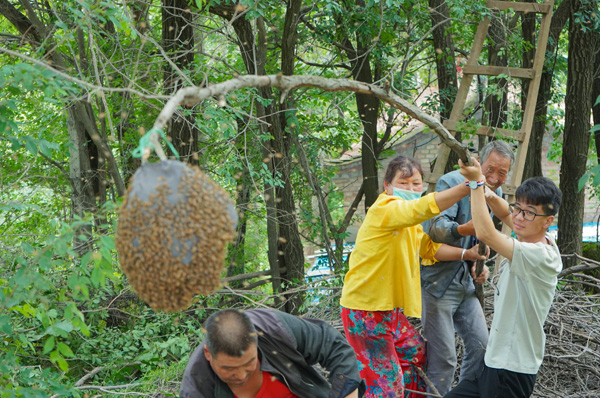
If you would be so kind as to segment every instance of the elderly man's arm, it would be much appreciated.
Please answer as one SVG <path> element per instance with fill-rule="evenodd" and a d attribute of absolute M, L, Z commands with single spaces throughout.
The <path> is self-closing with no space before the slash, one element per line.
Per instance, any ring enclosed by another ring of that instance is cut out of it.
<path fill-rule="evenodd" d="M 429 235 L 434 242 L 443 243 L 454 246 L 460 246 L 460 239 L 465 236 L 474 235 L 475 232 L 471 221 L 461 225 L 458 220 L 466 217 L 460 213 L 467 209 L 462 209 L 460 201 L 443 211 L 437 216 L 430 221 L 423 224 L 425 232 Z M 458 179 L 456 175 L 444 175 L 438 181 L 436 185 L 436 192 L 444 191 L 464 182 L 464 179 L 461 175 Z"/>

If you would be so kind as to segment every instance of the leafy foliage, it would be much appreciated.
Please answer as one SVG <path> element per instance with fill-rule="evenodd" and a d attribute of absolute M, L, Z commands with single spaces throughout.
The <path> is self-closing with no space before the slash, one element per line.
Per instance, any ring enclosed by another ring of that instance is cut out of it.
<path fill-rule="evenodd" d="M 202 338 L 201 323 L 209 310 L 236 301 L 219 295 L 201 297 L 186 311 L 172 315 L 153 312 L 137 299 L 119 265 L 113 237 L 116 209 L 120 203 L 115 174 L 127 181 L 141 163 L 130 155 L 141 134 L 149 129 L 168 99 L 166 72 L 173 69 L 180 85 L 202 86 L 225 81 L 248 70 L 240 44 L 257 60 L 264 50 L 266 74 L 280 72 L 287 9 L 284 3 L 273 1 L 236 1 L 199 0 L 188 2 L 194 34 L 193 62 L 179 69 L 179 54 L 165 52 L 161 29 L 177 28 L 163 25 L 163 3 L 84 0 L 36 3 L 25 1 L 7 3 L 26 20 L 37 18 L 24 32 L 8 19 L 0 20 L 3 35 L 0 47 L 0 207 L 0 397 L 82 396 L 75 383 L 134 385 L 150 393 L 166 373 L 176 380 L 189 354 Z M 419 1 L 359 1 L 303 2 L 294 54 L 294 73 L 330 77 L 350 77 L 354 68 L 368 58 L 374 82 L 434 113 L 442 111 L 440 95 L 454 96 L 454 92 L 433 94 L 429 88 L 436 85 L 435 60 L 440 56 L 432 46 L 429 2 Z M 269 213 L 267 188 L 284 186 L 284 176 L 268 166 L 276 154 L 271 146 L 273 131 L 258 110 L 279 104 L 281 92 L 268 96 L 259 88 L 230 93 L 223 105 L 211 100 L 178 109 L 175 116 L 185 116 L 199 133 L 194 161 L 238 200 L 238 209 L 244 214 L 245 234 L 229 261 L 243 263 L 235 272 L 268 271 Z M 363 128 L 353 94 L 300 89 L 289 93 L 291 108 L 274 116 L 287 127 L 283 135 L 292 160 L 290 181 L 297 206 L 297 216 L 304 241 L 318 248 L 345 240 L 344 193 L 333 182 L 335 170 L 326 159 L 338 157 L 361 140 Z M 451 13 L 450 30 L 458 53 L 466 58 L 478 21 L 490 13 L 483 2 L 448 0 Z M 304 310 L 323 315 L 337 311 L 339 290 L 345 269 L 342 265 L 328 280 L 307 281 L 308 298 Z M 554 64 L 545 66 L 556 69 L 552 104 L 562 104 L 566 79 L 566 37 L 562 37 Z M 382 106 L 379 115 L 392 126 L 390 141 L 401 136 L 410 118 Z M 272 296 L 272 285 L 258 281 L 244 299 L 252 303 Z M 562 131 L 563 108 L 551 105 L 548 117 L 558 138 Z M 320 185 L 331 222 L 317 208 L 310 178 Z M 490 79 L 477 86 L 483 99 L 503 94 Z M 509 36 L 512 47 L 504 50 L 513 62 L 525 48 L 518 36 Z M 240 43 L 238 21 L 248 21 L 254 43 Z M 586 28 L 597 28 L 597 14 L 583 13 L 576 16 Z M 82 120 L 73 117 L 73 108 L 82 106 L 93 126 L 81 128 Z M 596 166 L 583 179 L 600 187 L 600 171 Z M 469 117 L 462 133 L 468 138 L 479 125 Z M 74 202 L 87 192 L 85 212 L 78 213 Z M 515 106 L 507 124 L 518 125 L 520 116 Z M 301 148 L 311 166 L 306 171 L 299 162 Z M 551 156 L 560 158 L 560 140 L 556 139 Z M 227 10 L 227 20 L 214 11 L 218 6 Z M 468 114 L 474 114 L 482 104 L 474 103 Z M 386 125 L 378 130 L 378 138 L 386 136 Z M 344 252 L 338 250 L 339 264 L 344 264 Z M 77 130 L 84 133 L 80 142 L 75 139 Z M 75 183 L 85 179 L 81 193 Z M 76 168 L 86 169 L 86 174 L 76 175 Z"/>

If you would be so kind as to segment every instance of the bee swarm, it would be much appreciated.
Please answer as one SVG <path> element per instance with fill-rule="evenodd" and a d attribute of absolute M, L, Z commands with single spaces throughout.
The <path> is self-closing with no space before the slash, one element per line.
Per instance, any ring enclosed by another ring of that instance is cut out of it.
<path fill-rule="evenodd" d="M 171 312 L 187 308 L 196 294 L 211 294 L 219 287 L 221 274 L 225 261 L 227 243 L 234 238 L 237 216 L 234 205 L 227 192 L 211 180 L 196 167 L 190 167 L 178 161 L 168 160 L 142 166 L 133 176 L 124 201 L 119 211 L 116 235 L 116 244 L 122 268 L 139 297 L 155 310 Z"/>

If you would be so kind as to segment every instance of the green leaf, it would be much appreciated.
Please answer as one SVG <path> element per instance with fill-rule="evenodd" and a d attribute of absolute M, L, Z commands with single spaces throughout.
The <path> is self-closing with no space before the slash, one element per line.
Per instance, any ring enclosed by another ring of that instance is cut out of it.
<path fill-rule="evenodd" d="M 112 236 L 104 235 L 100 237 L 100 240 L 102 245 L 110 250 L 114 250 L 115 248 L 114 238 Z"/>
<path fill-rule="evenodd" d="M 55 346 L 55 338 L 54 336 L 50 336 L 46 341 L 43 348 L 43 354 L 46 354 L 53 350 Z"/>
<path fill-rule="evenodd" d="M 72 351 L 69 346 L 62 342 L 58 342 L 57 345 L 57 347 L 59 351 L 63 356 L 71 358 L 75 357 L 74 353 Z"/>
<path fill-rule="evenodd" d="M 87 251 L 89 252 L 85 253 L 81 259 L 81 267 L 85 267 L 89 262 L 93 253 L 92 251 Z"/>
<path fill-rule="evenodd" d="M 4 315 L 0 316 L 0 331 L 7 335 L 11 335 L 13 333 L 10 316 L 8 315 Z"/>
<path fill-rule="evenodd" d="M 102 255 L 102 259 L 103 258 L 106 260 L 111 261 L 112 259 L 111 252 L 105 247 L 103 247 L 99 250 Z"/>
<path fill-rule="evenodd" d="M 593 185 L 598 186 L 600 186 L 600 173 L 596 173 L 593 181 Z"/>
<path fill-rule="evenodd" d="M 63 356 L 61 356 L 58 350 L 57 350 L 50 352 L 50 360 L 54 363 L 58 364 L 61 370 L 65 371 L 63 372 L 68 372 L 68 365 L 66 361 Z"/>
<path fill-rule="evenodd" d="M 35 250 L 35 249 L 31 244 L 27 243 L 23 242 L 25 243 L 22 243 L 21 247 L 27 254 L 32 255 Z"/>
<path fill-rule="evenodd" d="M 34 155 L 37 155 L 38 151 L 38 147 L 34 141 L 30 137 L 26 137 L 24 141 L 25 141 L 25 148 Z"/>
<path fill-rule="evenodd" d="M 90 335 L 90 331 L 86 323 L 82 320 L 78 318 L 75 318 L 73 321 L 73 325 L 80 330 L 82 334 L 89 337 Z"/>
<path fill-rule="evenodd" d="M 68 321 L 60 321 L 62 322 L 58 322 L 53 325 L 53 328 L 58 331 L 60 335 L 64 335 L 66 337 L 67 334 L 73 331 L 73 327 L 72 322 Z"/>
<path fill-rule="evenodd" d="M 585 187 L 585 183 L 586 184 L 591 172 L 589 171 L 588 171 L 579 179 L 578 184 L 578 191 L 580 191 Z"/>
<path fill-rule="evenodd" d="M 38 263 L 42 271 L 47 271 L 51 269 L 53 264 L 52 259 L 52 252 L 48 250 L 43 253 L 39 258 Z"/>
<path fill-rule="evenodd" d="M 592 133 L 598 131 L 600 131 L 600 124 L 594 126 L 590 129 L 590 133 L 591 131 Z"/>

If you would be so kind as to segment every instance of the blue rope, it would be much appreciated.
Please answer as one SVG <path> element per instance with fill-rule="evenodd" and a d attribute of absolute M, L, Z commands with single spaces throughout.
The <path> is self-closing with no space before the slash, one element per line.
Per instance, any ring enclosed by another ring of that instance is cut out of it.
<path fill-rule="evenodd" d="M 149 147 L 154 151 L 154 146 L 150 139 L 152 134 L 155 132 L 159 133 L 159 134 L 167 144 L 167 145 L 173 153 L 177 159 L 179 159 L 179 155 L 177 151 L 168 139 L 162 129 L 157 128 L 153 128 L 148 131 L 145 135 L 140 138 L 138 147 L 132 151 L 132 155 L 137 158 L 142 158 L 145 148 Z"/>

